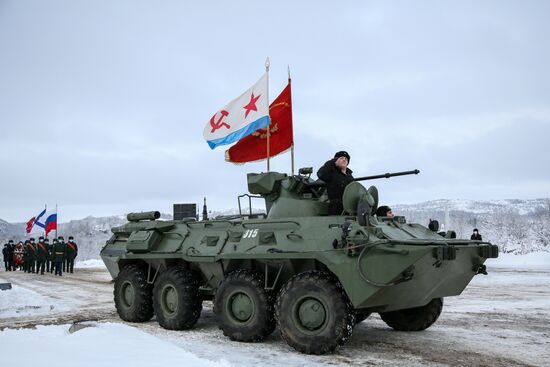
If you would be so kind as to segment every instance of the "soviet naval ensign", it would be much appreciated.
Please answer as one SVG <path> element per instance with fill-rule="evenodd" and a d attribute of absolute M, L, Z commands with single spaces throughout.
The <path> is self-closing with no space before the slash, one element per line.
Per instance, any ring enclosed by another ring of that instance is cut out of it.
<path fill-rule="evenodd" d="M 249 135 L 255 131 L 268 125 L 269 121 L 268 96 L 268 73 L 266 72 L 254 85 L 241 95 L 230 102 L 211 117 L 204 129 L 203 135 L 211 149 L 213 149 L 218 146 L 231 144 Z"/>

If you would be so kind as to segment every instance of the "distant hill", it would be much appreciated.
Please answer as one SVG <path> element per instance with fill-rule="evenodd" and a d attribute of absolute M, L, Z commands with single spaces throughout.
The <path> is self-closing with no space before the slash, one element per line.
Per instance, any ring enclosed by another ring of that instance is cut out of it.
<path fill-rule="evenodd" d="M 460 238 L 469 238 L 474 227 L 478 228 L 484 239 L 499 245 L 502 251 L 518 254 L 523 254 L 538 251 L 550 252 L 550 199 L 517 200 L 519 199 L 486 201 L 441 199 L 408 205 L 391 205 L 393 212 L 397 215 L 404 215 L 408 222 L 415 222 L 427 225 L 430 219 L 436 219 L 448 229 L 454 229 Z M 74 236 L 79 246 L 79 260 L 83 260 L 99 258 L 99 251 L 107 239 L 112 236 L 109 228 L 127 223 L 125 215 L 104 217 L 89 217 L 60 224 L 58 233 L 66 238 L 70 235 Z M 25 237 L 25 223 L 12 224 L 0 219 L 0 245 L 4 244 L 9 239 L 19 240 Z M 228 210 L 209 212 L 211 217 L 238 213 L 238 209 L 226 209 Z M 42 234 L 35 229 L 31 234 L 35 239 Z M 171 215 L 163 214 L 161 219 L 171 219 Z"/>

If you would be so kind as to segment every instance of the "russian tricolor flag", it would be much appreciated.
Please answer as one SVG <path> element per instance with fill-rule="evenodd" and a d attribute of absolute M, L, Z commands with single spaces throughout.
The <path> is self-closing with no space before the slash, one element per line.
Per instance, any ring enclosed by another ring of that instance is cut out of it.
<path fill-rule="evenodd" d="M 57 230 L 57 214 L 55 213 L 48 216 L 45 222 L 45 227 L 46 237 L 51 230 Z"/>

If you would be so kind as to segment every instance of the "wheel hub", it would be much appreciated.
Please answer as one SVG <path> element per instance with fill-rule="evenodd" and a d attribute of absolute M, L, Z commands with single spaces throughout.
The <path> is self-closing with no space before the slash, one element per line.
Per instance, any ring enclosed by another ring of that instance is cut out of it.
<path fill-rule="evenodd" d="M 176 312 L 178 305 L 178 295 L 176 289 L 171 285 L 166 285 L 162 290 L 161 296 L 163 311 L 168 314 L 172 314 Z"/>
<path fill-rule="evenodd" d="M 316 299 L 312 298 L 308 298 L 301 303 L 298 308 L 298 318 L 301 325 L 308 330 L 313 331 L 319 329 L 325 323 L 326 317 L 326 311 L 323 303 Z"/>
<path fill-rule="evenodd" d="M 122 288 L 122 297 L 121 297 L 125 307 L 129 308 L 133 305 L 134 301 L 135 294 L 134 287 L 131 282 L 127 281 L 123 283 Z"/>
<path fill-rule="evenodd" d="M 248 321 L 252 316 L 254 312 L 254 306 L 253 302 L 250 297 L 246 293 L 239 292 L 232 295 L 229 299 L 229 310 L 231 315 L 237 320 L 241 322 Z"/>

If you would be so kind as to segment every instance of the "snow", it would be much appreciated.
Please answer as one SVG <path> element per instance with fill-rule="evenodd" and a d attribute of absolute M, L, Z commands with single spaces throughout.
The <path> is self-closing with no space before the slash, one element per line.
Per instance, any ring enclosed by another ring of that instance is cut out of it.
<path fill-rule="evenodd" d="M 525 270 L 550 270 L 550 253 L 546 252 L 535 252 L 523 255 L 516 255 L 509 253 L 501 253 L 497 259 L 488 259 L 486 264 L 489 269 L 494 268 L 508 269 Z"/>
<path fill-rule="evenodd" d="M 190 366 L 205 366 L 218 367 L 231 365 L 224 360 L 212 361 L 201 358 L 170 343 L 126 325 L 115 323 L 97 323 L 90 327 L 85 328 L 70 334 L 68 325 L 37 326 L 36 329 L 6 329 L 0 333 L 0 355 L 2 355 L 2 365 L 6 366 L 17 365 L 35 365 L 38 361 L 40 365 L 62 367 L 99 367 L 119 366 L 146 367 L 162 365 L 185 367 Z M 31 345 L 32 353 L 16 353 L 10 352 L 28 350 Z"/>
<path fill-rule="evenodd" d="M 103 261 L 98 259 L 89 259 L 91 260 L 77 261 L 76 260 L 75 267 L 78 268 L 106 268 L 106 267 Z"/>
<path fill-rule="evenodd" d="M 70 309 L 70 305 L 62 300 L 47 296 L 17 285 L 12 285 L 12 289 L 8 291 L 0 291 L 0 318 L 15 317 L 21 317 L 33 315 L 44 315 L 53 312 L 62 312 Z M 0 282 L 6 282 L 4 279 L 0 278 Z"/>

